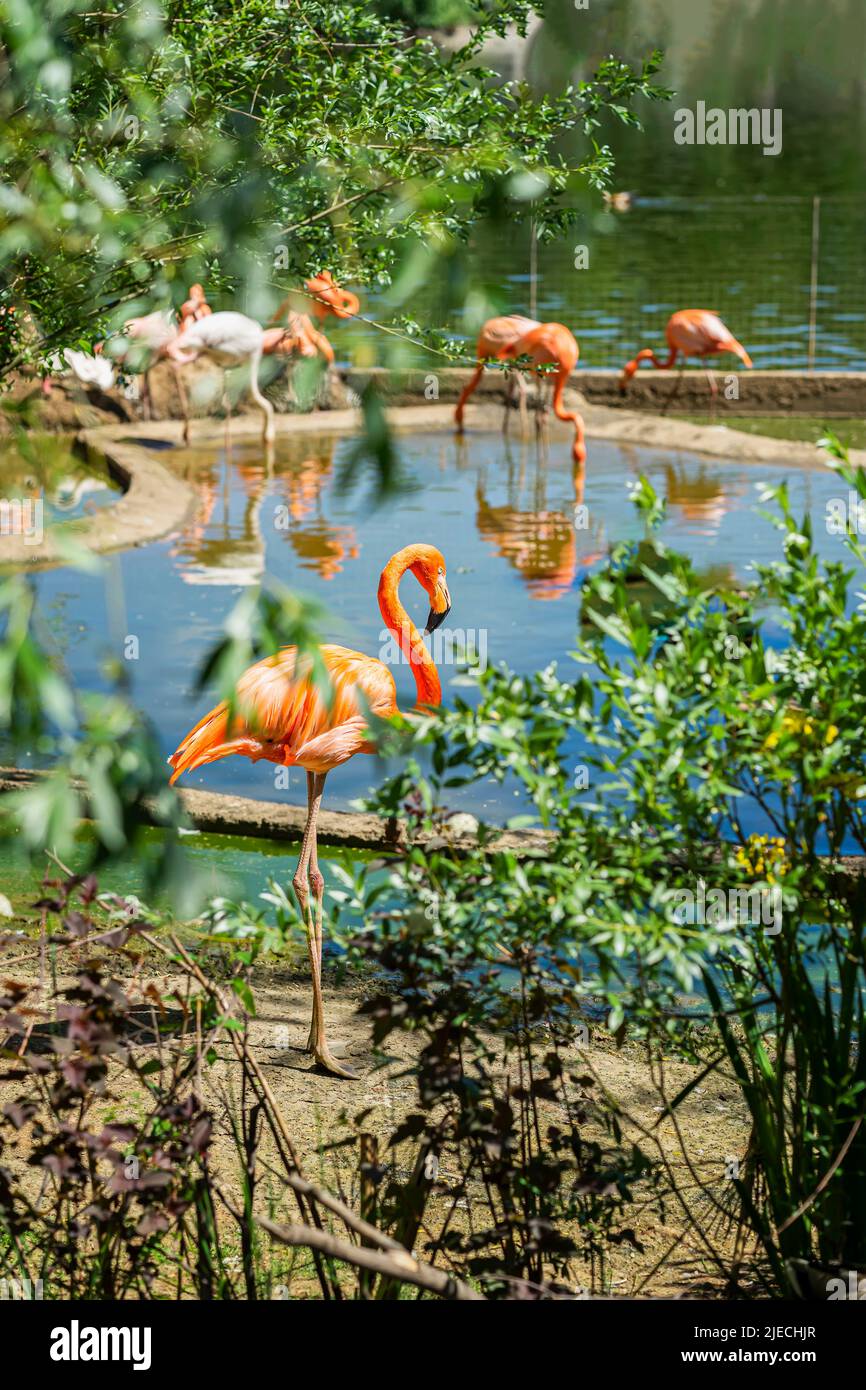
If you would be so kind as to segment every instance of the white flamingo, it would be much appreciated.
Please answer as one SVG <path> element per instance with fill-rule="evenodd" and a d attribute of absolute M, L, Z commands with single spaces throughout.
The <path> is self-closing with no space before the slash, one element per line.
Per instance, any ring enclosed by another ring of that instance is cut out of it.
<path fill-rule="evenodd" d="M 250 391 L 263 416 L 263 442 L 270 444 L 275 439 L 274 408 L 261 392 L 258 381 L 258 371 L 264 348 L 264 330 L 255 320 L 236 312 L 226 311 L 212 314 L 198 321 L 189 321 L 164 349 L 169 359 L 183 366 L 205 354 L 225 369 L 248 361 L 250 369 Z M 223 392 L 226 402 L 226 443 L 228 448 L 230 424 L 230 411 L 227 392 Z M 187 411 L 184 426 L 184 443 L 189 443 L 189 416 Z"/>
<path fill-rule="evenodd" d="M 149 380 L 149 372 L 158 359 L 167 356 L 167 345 L 178 335 L 178 327 L 173 310 L 164 310 L 128 320 L 124 325 L 124 335 L 142 346 L 149 356 L 142 374 L 142 408 L 145 419 L 152 419 L 152 402 Z M 184 419 L 188 419 L 188 409 L 185 392 L 177 365 L 172 363 L 175 381 Z"/>
<path fill-rule="evenodd" d="M 67 348 L 51 356 L 50 365 L 51 376 L 44 378 L 42 385 L 43 393 L 47 396 L 51 394 L 52 378 L 65 376 L 69 371 L 85 386 L 96 385 L 101 391 L 107 391 L 113 386 L 115 377 L 113 366 L 107 358 L 98 354 L 91 354 Z"/>

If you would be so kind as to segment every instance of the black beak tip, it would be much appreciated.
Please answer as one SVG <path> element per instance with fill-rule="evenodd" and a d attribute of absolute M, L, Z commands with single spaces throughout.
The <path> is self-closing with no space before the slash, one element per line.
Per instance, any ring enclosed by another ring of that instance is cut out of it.
<path fill-rule="evenodd" d="M 425 633 L 429 634 L 436 630 L 444 621 L 447 617 L 450 611 L 450 606 L 438 613 L 431 608 L 428 614 L 425 629 Z"/>

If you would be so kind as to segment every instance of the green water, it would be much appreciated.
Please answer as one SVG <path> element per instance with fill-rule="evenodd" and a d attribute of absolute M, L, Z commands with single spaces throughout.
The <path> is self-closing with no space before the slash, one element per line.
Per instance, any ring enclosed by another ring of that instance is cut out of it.
<path fill-rule="evenodd" d="M 74 442 L 67 436 L 22 432 L 14 440 L 0 441 L 0 500 L 29 500 L 43 503 L 44 524 L 82 519 L 121 496 L 119 489 L 112 483 L 104 469 L 83 459 L 76 453 Z"/>
<path fill-rule="evenodd" d="M 606 117 L 594 137 L 616 158 L 613 190 L 630 194 L 629 211 L 607 211 L 601 195 L 577 181 L 566 200 L 580 212 L 576 227 L 566 234 L 542 234 L 535 267 L 527 230 L 507 214 L 479 229 L 467 264 L 459 246 L 449 261 L 407 279 L 398 307 L 422 325 L 433 324 L 462 339 L 471 352 L 481 321 L 495 311 L 521 312 L 565 322 L 577 336 L 585 369 L 620 367 L 640 346 L 662 347 L 665 321 L 676 308 L 709 308 L 720 314 L 760 368 L 866 368 L 866 209 L 863 174 L 866 142 L 866 7 L 861 0 L 592 0 L 582 8 L 564 0 L 548 9 L 524 54 L 515 48 L 495 60 L 504 77 L 527 77 L 535 89 L 558 95 L 570 80 L 590 78 L 597 64 L 610 54 L 637 64 L 656 46 L 666 51 L 656 82 L 676 91 L 670 103 L 635 102 L 643 132 Z M 710 107 L 781 110 L 781 152 L 766 156 L 761 145 L 680 145 L 674 139 L 676 110 L 695 110 L 698 100 Z M 573 131 L 562 137 L 562 152 L 581 160 L 591 152 L 587 136 Z M 359 353 L 357 324 L 337 333 L 343 355 Z M 383 339 L 371 330 L 362 346 L 372 361 L 383 351 Z M 367 296 L 364 308 L 388 318 L 388 296 Z M 436 356 L 415 356 L 435 371 Z"/>
<path fill-rule="evenodd" d="M 779 439 L 816 443 L 830 429 L 844 444 L 853 449 L 866 449 L 866 422 L 862 419 L 834 418 L 823 419 L 818 417 L 800 416 L 766 416 L 744 417 L 724 415 L 723 423 L 727 428 L 752 434 L 764 435 Z M 719 418 L 704 414 L 686 414 L 673 416 L 697 424 L 720 424 Z"/>
<path fill-rule="evenodd" d="M 183 850 L 191 872 L 195 877 L 202 902 L 220 896 L 254 903 L 271 878 L 291 892 L 291 881 L 300 848 L 297 842 L 191 832 L 182 834 Z M 44 875 L 56 878 L 59 872 L 50 861 L 30 863 L 9 840 L 0 840 L 0 890 L 9 900 L 14 911 L 29 919 Z M 162 833 L 154 829 L 144 831 L 136 860 L 104 868 L 98 872 L 99 891 L 143 900 L 146 863 L 161 843 Z M 348 851 L 321 846 L 319 857 L 326 883 L 331 883 L 333 863 L 347 867 L 372 857 L 361 850 Z M 69 858 L 68 867 L 80 872 L 89 865 L 92 838 L 85 826 L 77 849 Z M 148 904 L 157 908 L 166 905 L 158 899 Z"/>

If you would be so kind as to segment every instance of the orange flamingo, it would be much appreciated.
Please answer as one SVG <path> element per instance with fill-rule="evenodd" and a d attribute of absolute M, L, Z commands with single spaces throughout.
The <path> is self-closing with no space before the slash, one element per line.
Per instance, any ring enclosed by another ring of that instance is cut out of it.
<path fill-rule="evenodd" d="M 230 729 L 226 701 L 208 713 L 187 735 L 169 761 L 173 769 L 172 783 L 183 773 L 231 754 L 304 768 L 307 774 L 307 818 L 293 884 L 307 927 L 313 994 L 313 1012 L 307 1048 L 324 1068 L 335 1075 L 354 1079 L 356 1074 L 336 1061 L 326 1041 L 322 988 L 322 909 L 325 884 L 317 862 L 317 820 L 327 774 L 357 753 L 375 753 L 365 710 L 385 720 L 397 713 L 395 682 L 384 663 L 357 651 L 326 644 L 320 650 L 331 684 L 330 709 L 313 679 L 308 658 L 299 661 L 297 647 L 288 647 L 249 668 L 238 681 L 236 693 L 237 713 Z M 417 542 L 395 553 L 382 572 L 378 588 L 379 612 L 411 666 L 416 684 L 418 707 L 439 708 L 442 696 L 439 675 L 421 637 L 398 598 L 398 585 L 409 569 L 429 596 L 428 634 L 441 625 L 451 608 L 444 557 L 435 547 Z M 310 887 L 316 902 L 315 921 L 310 906 Z"/>
<path fill-rule="evenodd" d="M 316 329 L 307 315 L 289 311 L 286 326 L 269 328 L 264 329 L 263 353 L 267 356 L 271 355 L 313 357 L 321 354 L 329 365 L 333 365 L 335 358 L 333 349 L 328 339 Z"/>
<path fill-rule="evenodd" d="M 286 315 L 286 331 L 282 336 L 274 330 L 266 330 L 265 354 L 311 357 L 321 353 L 329 365 L 333 365 L 335 357 L 331 343 L 313 324 L 309 316 L 294 307 L 298 296 L 290 293 L 279 306 L 271 321 L 275 324 Z M 360 310 L 360 302 L 357 296 L 339 286 L 329 271 L 325 270 L 305 281 L 305 287 L 314 298 L 310 308 L 313 314 L 321 323 L 330 315 L 342 320 L 353 316 Z"/>
<path fill-rule="evenodd" d="M 360 307 L 360 301 L 357 296 L 337 285 L 329 271 L 325 270 L 305 281 L 305 288 L 315 297 L 312 306 L 312 310 L 316 317 L 323 320 L 330 314 L 342 319 L 348 318 L 358 314 Z"/>
<path fill-rule="evenodd" d="M 697 356 L 701 358 L 726 352 L 735 353 L 748 369 L 754 366 L 746 350 L 733 336 L 716 313 L 708 310 L 680 310 L 671 316 L 666 327 L 666 337 L 669 349 L 668 360 L 660 360 L 651 348 L 642 349 L 624 368 L 620 381 L 620 390 L 624 393 L 628 383 L 637 370 L 642 360 L 650 360 L 656 369 L 671 370 L 679 354 L 684 357 Z M 716 395 L 719 389 L 709 368 L 707 374 L 712 395 Z"/>
<path fill-rule="evenodd" d="M 189 321 L 196 322 L 212 314 L 212 309 L 206 300 L 202 284 L 195 283 L 190 287 L 188 298 L 180 308 L 180 324 L 182 329 Z"/>
<path fill-rule="evenodd" d="M 553 363 L 556 367 L 552 400 L 553 409 L 558 419 L 574 424 L 575 432 L 572 453 L 575 463 L 584 463 L 586 458 L 584 421 L 579 413 L 565 410 L 563 399 L 564 390 L 579 357 L 579 347 L 574 337 L 564 325 L 556 323 L 541 323 L 515 315 L 491 319 L 482 328 L 477 347 L 478 362 L 471 378 L 461 393 L 455 413 L 458 430 L 462 432 L 464 411 L 467 400 L 476 389 L 483 373 L 486 359 L 509 361 L 528 356 L 541 381 L 542 405 L 537 417 L 539 428 L 546 414 L 546 407 L 543 403 L 543 367 Z M 519 371 L 516 375 L 520 401 L 521 417 L 525 425 L 526 413 L 525 398 L 526 386 L 522 375 Z M 508 405 L 514 385 L 509 381 L 506 405 L 505 428 L 508 420 Z"/>

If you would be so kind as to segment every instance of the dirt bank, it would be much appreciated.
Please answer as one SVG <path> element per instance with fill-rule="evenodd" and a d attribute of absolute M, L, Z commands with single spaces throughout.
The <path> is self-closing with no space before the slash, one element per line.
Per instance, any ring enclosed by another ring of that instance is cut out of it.
<path fill-rule="evenodd" d="M 650 1158 L 658 1159 L 659 1151 L 645 1133 L 655 1132 L 670 1171 L 656 1185 L 649 1179 L 637 1182 L 622 1220 L 635 1237 L 609 1247 L 609 1264 L 603 1277 L 586 1267 L 576 1267 L 576 1287 L 621 1296 L 633 1294 L 668 1296 L 718 1288 L 718 1279 L 687 1215 L 707 1225 L 710 1201 L 730 1195 L 725 1165 L 744 1154 L 750 1128 L 735 1085 L 722 1071 L 710 1075 L 679 1107 L 677 1125 L 663 1118 L 662 1090 L 639 1045 L 627 1042 L 620 1048 L 601 1028 L 564 1063 L 581 1080 L 568 1083 L 564 1101 L 542 1100 L 540 1116 L 543 1127 L 569 1124 L 568 1109 L 580 1103 L 582 1139 L 611 1151 L 604 1094 L 621 1105 L 619 1147 L 626 1162 L 632 1142 L 640 1143 Z M 326 969 L 325 986 L 329 1035 L 359 1074 L 358 1081 L 337 1080 L 319 1071 L 304 1050 L 310 1015 L 310 990 L 306 976 L 284 965 L 255 971 L 253 982 L 257 1013 L 248 1023 L 250 1043 L 283 1116 L 304 1175 L 341 1196 L 357 1211 L 359 1203 L 359 1154 L 355 1118 L 377 1140 L 383 1192 L 391 1178 L 404 1182 L 412 1170 L 416 1155 L 414 1141 L 390 1142 L 399 1125 L 418 1107 L 413 1069 L 419 1046 L 417 1033 L 392 1034 L 383 1054 L 374 1054 L 369 1042 L 369 1022 L 357 1008 L 379 986 L 357 979 L 338 985 Z M 225 1036 L 215 1045 L 216 1059 L 201 1071 L 200 1092 L 216 1119 L 211 1166 L 219 1183 L 238 1200 L 238 1157 L 230 1132 L 242 1102 L 240 1062 Z M 462 1189 L 451 1163 L 444 1157 L 415 1254 L 425 1259 L 424 1242 L 451 1211 L 451 1225 L 465 1229 L 472 1223 L 475 1204 L 481 1226 L 487 1217 L 482 1185 L 470 1179 Z M 145 1098 L 133 1077 L 117 1070 L 109 1087 L 113 1122 L 138 1124 L 144 1116 Z M 278 1277 L 293 1297 L 317 1296 L 309 1258 L 303 1252 Z M 26 1167 L 31 1141 L 26 1126 L 4 1150 L 4 1164 L 29 1182 L 38 1176 Z M 179 978 L 147 966 L 136 971 L 140 994 L 152 988 L 165 1000 L 180 986 Z M 695 1075 L 692 1068 L 670 1060 L 664 1067 L 664 1093 L 672 1097 Z M 295 1219 L 293 1203 L 274 1181 L 272 1214 L 275 1220 Z M 168 1045 L 147 1037 L 137 1045 L 138 1059 L 145 1062 Z M 0 1106 L 20 1092 L 20 1083 L 0 1083 Z M 669 1194 L 671 1178 L 684 1188 L 685 1208 Z M 265 1163 L 276 1160 L 265 1135 L 260 1154 Z M 716 1247 L 726 1249 L 731 1232 L 715 1232 Z M 3 970 L 22 978 L 7 958 Z M 170 1033 L 172 1013 L 162 1020 Z"/>

